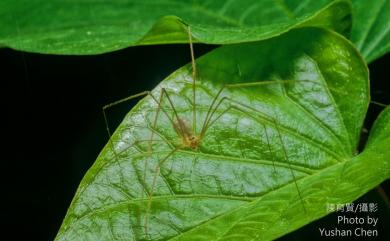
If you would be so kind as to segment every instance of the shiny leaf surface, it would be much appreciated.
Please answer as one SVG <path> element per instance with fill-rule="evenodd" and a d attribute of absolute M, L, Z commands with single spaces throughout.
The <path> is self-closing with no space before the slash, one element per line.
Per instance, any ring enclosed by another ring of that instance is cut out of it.
<path fill-rule="evenodd" d="M 302 28 L 266 41 L 220 47 L 197 60 L 196 109 L 196 122 L 193 116 L 192 67 L 188 64 L 173 73 L 130 111 L 81 183 L 56 239 L 57 241 L 70 240 L 270 240 L 281 236 L 327 214 L 327 204 L 351 202 L 390 176 L 389 159 L 389 111 L 385 112 L 375 126 L 366 150 L 357 156 L 356 151 L 360 131 L 369 101 L 368 73 L 366 65 L 352 45 L 340 35 L 323 29 Z M 224 89 L 218 99 L 225 98 L 214 112 L 212 120 L 197 149 L 187 148 L 178 126 L 178 119 L 169 101 L 171 100 L 186 133 L 199 137 L 211 104 L 224 84 L 237 84 Z M 169 94 L 160 102 L 160 93 L 164 88 Z M 190 132 L 195 122 L 195 134 Z M 159 103 L 160 111 L 156 118 Z"/>
<path fill-rule="evenodd" d="M 238 0 L 223 1 L 157 0 L 110 0 L 83 1 L 63 0 L 17 0 L 1 0 L 0 5 L 0 46 L 5 46 L 20 50 L 43 53 L 60 54 L 95 54 L 112 51 L 136 45 L 174 43 L 188 42 L 187 25 L 191 25 L 194 41 L 212 44 L 223 44 L 238 43 L 266 39 L 283 33 L 292 28 L 304 25 L 329 27 L 343 33 L 349 33 L 351 22 L 351 9 L 350 2 L 346 0 L 311 0 L 307 1 L 291 0 Z"/>
<path fill-rule="evenodd" d="M 370 62 L 386 53 L 390 50 L 390 0 L 377 0 L 373 1 L 357 0 L 353 0 L 353 25 L 351 38 L 368 63 Z"/>

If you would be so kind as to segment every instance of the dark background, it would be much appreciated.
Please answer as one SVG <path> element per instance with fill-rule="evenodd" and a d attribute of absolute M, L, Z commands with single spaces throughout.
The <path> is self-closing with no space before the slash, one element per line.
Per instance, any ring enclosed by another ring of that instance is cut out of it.
<path fill-rule="evenodd" d="M 190 61 L 188 45 L 163 45 L 153 46 L 135 47 L 107 54 L 92 56 L 59 56 L 24 53 L 8 49 L 0 49 L 1 103 L 2 134 L 1 169 L 2 198 L 3 204 L 0 219 L 1 240 L 53 240 L 59 228 L 74 194 L 84 174 L 93 163 L 107 141 L 107 136 L 101 110 L 103 105 L 144 90 L 150 90 L 174 70 Z M 390 54 L 370 64 L 372 99 L 386 104 L 390 104 L 390 83 L 387 79 L 390 74 L 389 64 Z M 337 214 L 332 214 L 284 237 L 280 240 L 320 240 L 318 228 L 336 226 Z M 381 237 L 373 240 L 385 240 L 385 236 L 390 237 L 389 231 L 384 228 L 389 226 L 389 207 L 376 189 L 359 199 L 360 202 L 378 202 L 379 210 L 374 216 L 379 217 L 379 233 Z M 134 103 L 128 103 L 110 110 L 109 117 L 112 130 L 118 124 Z M 368 131 L 382 108 L 371 104 L 365 126 Z M 195 49 L 198 56 L 212 49 L 212 46 L 197 45 Z M 383 190 L 390 191 L 389 181 L 382 184 Z"/>

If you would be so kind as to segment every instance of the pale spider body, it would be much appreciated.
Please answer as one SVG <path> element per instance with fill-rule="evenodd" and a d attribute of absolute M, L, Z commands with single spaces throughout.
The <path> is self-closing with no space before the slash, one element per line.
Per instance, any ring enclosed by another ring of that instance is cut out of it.
<path fill-rule="evenodd" d="M 193 133 L 188 122 L 181 118 L 177 118 L 173 125 L 176 132 L 181 138 L 181 148 L 189 148 L 193 150 L 197 150 L 200 144 L 201 140 L 200 136 Z"/>
<path fill-rule="evenodd" d="M 191 30 L 188 26 L 188 33 L 191 53 L 192 67 L 192 121 L 190 122 L 184 118 L 180 117 L 176 103 L 171 97 L 175 94 L 171 92 L 169 94 L 166 88 L 160 88 L 159 98 L 150 91 L 145 91 L 115 102 L 104 107 L 103 112 L 107 127 L 108 127 L 105 109 L 117 104 L 136 98 L 144 96 L 148 96 L 156 108 L 149 127 L 151 130 L 158 130 L 159 116 L 161 115 L 167 118 L 178 137 L 178 142 L 175 142 L 168 138 L 163 140 L 157 138 L 154 131 L 151 131 L 150 136 L 140 140 L 136 140 L 134 144 L 147 143 L 147 147 L 143 154 L 149 158 L 155 154 L 153 145 L 160 145 L 161 141 L 169 146 L 170 150 L 161 157 L 158 157 L 157 163 L 154 168 L 150 188 L 146 191 L 148 195 L 143 227 L 146 236 L 150 236 L 149 227 L 149 218 L 153 216 L 150 212 L 152 209 L 152 203 L 158 182 L 158 178 L 161 174 L 161 167 L 178 152 L 188 149 L 195 152 L 201 152 L 200 148 L 202 141 L 206 136 L 206 132 L 214 123 L 218 121 L 231 110 L 237 111 L 251 117 L 253 116 L 247 111 L 260 112 L 249 103 L 243 103 L 223 94 L 224 90 L 239 88 L 253 88 L 268 85 L 281 85 L 296 82 L 306 82 L 318 86 L 318 84 L 312 81 L 300 80 L 296 81 L 286 80 L 269 80 L 255 81 L 244 83 L 239 83 L 225 84 L 216 92 L 208 105 L 204 116 L 197 117 L 196 92 L 196 67 L 191 36 Z M 306 211 L 299 187 L 298 187 L 296 175 L 291 167 L 285 146 L 283 137 L 281 136 L 276 117 L 265 115 L 264 119 L 268 121 L 269 125 L 273 126 L 275 131 L 273 139 L 280 143 L 281 154 L 280 158 L 286 162 L 284 167 L 288 169 L 290 177 L 295 186 L 304 211 Z M 267 129 L 265 125 L 263 124 L 265 143 L 268 147 L 266 151 L 271 156 L 275 150 L 271 150 Z M 142 183 L 146 183 L 149 162 L 145 161 L 142 178 Z M 110 138 L 109 143 L 114 153 L 115 159 L 119 159 L 118 158 Z M 199 119 L 203 120 L 200 128 L 196 129 L 196 124 Z M 275 174 L 276 170 L 274 161 L 272 158 L 273 173 Z M 112 136 L 108 128 L 106 128 L 110 137 Z"/>

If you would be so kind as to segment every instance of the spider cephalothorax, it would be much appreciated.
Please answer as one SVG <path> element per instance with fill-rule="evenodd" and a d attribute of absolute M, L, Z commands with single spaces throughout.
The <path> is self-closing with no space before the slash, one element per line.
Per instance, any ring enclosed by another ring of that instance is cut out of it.
<path fill-rule="evenodd" d="M 183 143 L 185 147 L 188 147 L 194 150 L 196 150 L 198 147 L 200 143 L 200 138 L 197 136 L 192 135 L 190 136 L 185 138 L 185 140 L 183 140 Z"/>

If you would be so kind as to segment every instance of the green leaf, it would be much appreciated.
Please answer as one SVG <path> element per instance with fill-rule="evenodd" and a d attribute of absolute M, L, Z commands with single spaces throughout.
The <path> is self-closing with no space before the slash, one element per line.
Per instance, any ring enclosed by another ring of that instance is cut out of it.
<path fill-rule="evenodd" d="M 172 107 L 167 97 L 158 102 L 162 87 L 166 90 L 180 119 L 187 123 L 189 133 L 193 123 L 192 67 L 188 64 L 173 73 L 130 111 L 81 183 L 57 236 L 56 241 L 71 240 L 269 240 L 277 238 L 327 214 L 327 203 L 336 204 L 351 202 L 390 176 L 389 161 L 389 111 L 385 112 L 375 126 L 368 147 L 363 153 L 356 155 L 359 134 L 369 102 L 368 72 L 365 63 L 352 45 L 340 35 L 323 29 L 311 28 L 301 28 L 265 41 L 220 47 L 197 60 L 196 105 L 196 138 L 200 132 L 210 106 L 223 84 L 247 84 L 238 88 L 225 88 L 219 98 L 227 97 L 215 111 L 212 124 L 208 128 L 197 149 L 185 148 Z M 160 111 L 155 123 L 156 113 L 160 103 Z"/>
<path fill-rule="evenodd" d="M 390 106 L 389 106 L 382 111 L 378 118 L 375 122 L 373 127 L 372 127 L 368 141 L 366 145 L 366 149 L 371 148 L 376 148 L 380 145 L 383 144 L 388 147 L 390 146 Z M 383 155 L 388 157 L 388 154 L 390 150 L 389 148 L 384 148 L 385 152 L 384 151 Z M 380 152 L 379 151 L 376 155 L 380 154 Z"/>
<path fill-rule="evenodd" d="M 360 0 L 353 0 L 353 24 L 351 38 L 368 63 L 371 62 L 388 52 L 390 49 L 390 0 L 376 0 L 372 1 Z"/>
<path fill-rule="evenodd" d="M 192 32 L 195 41 L 212 44 L 221 44 L 238 43 L 265 39 L 279 35 L 295 27 L 304 25 L 328 27 L 345 34 L 349 33 L 351 20 L 351 9 L 350 2 L 346 0 L 310 0 L 306 1 L 292 0 L 243 0 L 217 1 L 151 0 L 137 1 L 133 0 L 91 1 L 48 0 L 1 0 L 0 5 L 0 46 L 33 52 L 57 54 L 97 54 L 116 50 L 136 45 L 171 43 L 183 43 L 188 41 L 187 25 L 192 26 Z"/>

